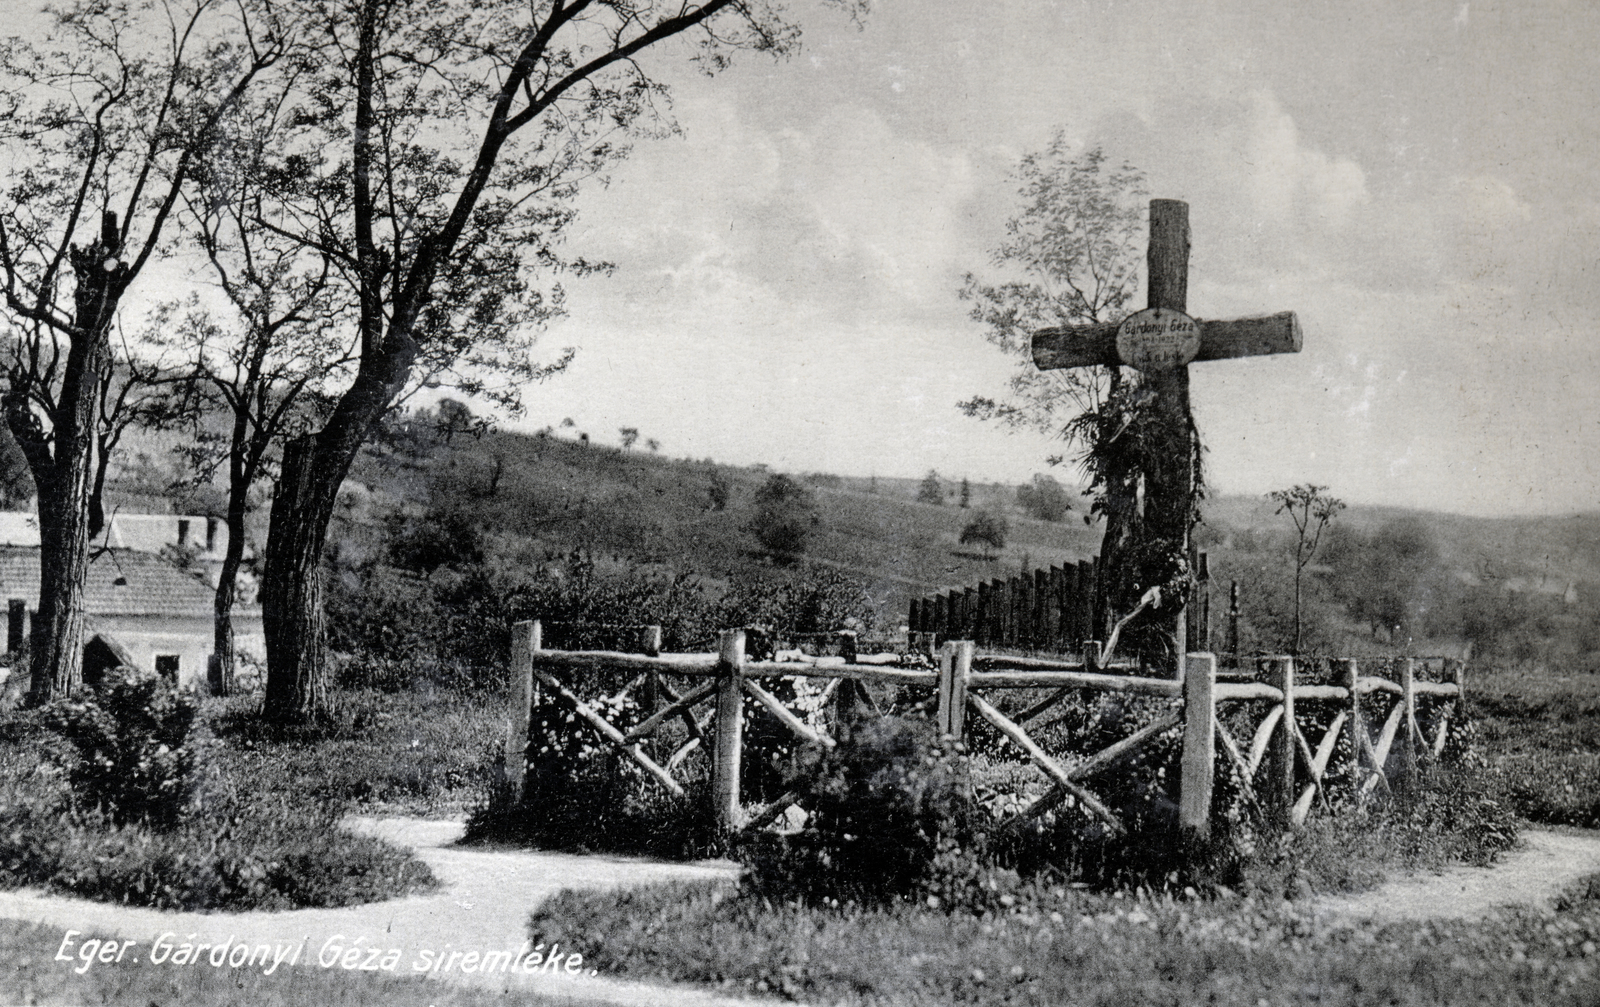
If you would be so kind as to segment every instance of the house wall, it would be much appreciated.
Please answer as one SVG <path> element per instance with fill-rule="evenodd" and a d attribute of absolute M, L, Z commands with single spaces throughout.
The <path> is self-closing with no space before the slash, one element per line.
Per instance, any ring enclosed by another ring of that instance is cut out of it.
<path fill-rule="evenodd" d="M 180 617 L 98 616 L 91 619 L 91 632 L 107 633 L 126 649 L 142 668 L 155 670 L 159 656 L 176 656 L 179 662 L 178 682 L 181 687 L 204 689 L 214 637 L 213 620 L 208 616 Z M 236 652 L 260 662 L 265 660 L 264 634 L 259 616 L 239 618 L 236 614 L 234 623 Z"/>

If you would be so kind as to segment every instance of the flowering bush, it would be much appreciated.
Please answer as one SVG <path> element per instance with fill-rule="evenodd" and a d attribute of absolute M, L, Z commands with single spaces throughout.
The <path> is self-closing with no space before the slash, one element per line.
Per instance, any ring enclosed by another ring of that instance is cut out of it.
<path fill-rule="evenodd" d="M 157 827 L 171 827 L 181 819 L 192 793 L 193 748 L 186 742 L 197 711 L 194 701 L 158 674 L 127 668 L 111 669 L 94 692 L 53 702 L 44 712 L 43 724 L 69 741 L 76 753 L 67 770 L 74 800 L 80 808 L 101 810 L 113 823 L 144 822 Z"/>

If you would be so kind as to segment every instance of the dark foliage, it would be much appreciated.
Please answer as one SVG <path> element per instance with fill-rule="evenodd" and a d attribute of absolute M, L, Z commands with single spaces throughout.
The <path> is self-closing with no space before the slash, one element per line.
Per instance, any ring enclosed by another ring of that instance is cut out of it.
<path fill-rule="evenodd" d="M 76 807 L 101 813 L 118 826 L 137 821 L 158 828 L 172 828 L 184 814 L 193 788 L 194 752 L 188 737 L 197 712 L 194 701 L 163 678 L 150 672 L 118 667 L 109 671 L 94 692 L 55 701 L 43 710 L 43 723 L 70 743 L 74 752 L 66 767 Z"/>
<path fill-rule="evenodd" d="M 980 872 L 963 870 L 961 865 L 977 863 L 964 854 L 976 841 L 977 807 L 965 757 L 938 744 L 931 724 L 925 720 L 887 717 L 862 724 L 831 751 L 803 753 L 797 775 L 803 804 L 812 814 L 806 830 L 796 835 L 768 840 L 749 851 L 751 889 L 768 897 L 823 902 L 838 900 L 870 904 L 902 899 L 951 898 Z"/>
<path fill-rule="evenodd" d="M 961 545 L 981 544 L 989 554 L 1004 548 L 1009 531 L 1009 527 L 1004 517 L 987 510 L 981 510 L 967 523 L 960 534 L 959 541 Z"/>
<path fill-rule="evenodd" d="M 778 558 L 792 558 L 804 553 L 810 533 L 819 521 L 814 500 L 810 491 L 786 475 L 774 474 L 753 494 L 755 513 L 748 527 L 764 550 Z"/>
<path fill-rule="evenodd" d="M 1062 522 L 1073 509 L 1071 497 L 1060 483 L 1048 474 L 1034 474 L 1031 483 L 1017 487 L 1017 502 L 1029 515 L 1039 520 L 1054 522 Z"/>

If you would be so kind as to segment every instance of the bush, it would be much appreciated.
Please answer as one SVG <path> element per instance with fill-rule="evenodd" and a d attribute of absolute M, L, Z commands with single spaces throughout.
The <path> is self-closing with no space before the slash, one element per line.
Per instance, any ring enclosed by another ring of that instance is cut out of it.
<path fill-rule="evenodd" d="M 756 511 L 748 527 L 765 551 L 779 558 L 791 558 L 804 553 L 810 533 L 819 521 L 811 491 L 787 476 L 774 473 L 752 496 Z"/>
<path fill-rule="evenodd" d="M 717 848 L 716 834 L 703 810 L 709 802 L 704 757 L 698 755 L 678 770 L 678 779 L 688 778 L 686 799 L 674 796 L 630 758 L 597 735 L 593 728 L 564 705 L 546 701 L 533 706 L 523 799 L 519 803 L 504 784 L 492 785 L 482 802 L 468 817 L 466 841 L 514 841 L 576 852 L 617 852 L 685 859 L 707 855 Z M 618 700 L 591 700 L 590 706 L 623 732 L 644 718 L 631 695 Z"/>
<path fill-rule="evenodd" d="M 984 837 L 974 829 L 979 820 L 966 758 L 953 749 L 940 746 L 928 721 L 889 716 L 861 724 L 830 751 L 802 752 L 797 788 L 810 815 L 806 830 L 790 837 L 764 837 L 745 851 L 753 890 L 769 897 L 813 903 L 839 901 L 876 905 L 897 900 L 967 902 L 986 879 L 980 848 Z"/>
<path fill-rule="evenodd" d="M 286 806 L 248 807 L 231 802 L 159 832 L 139 823 L 120 825 L 100 813 L 74 810 L 65 794 L 40 787 L 41 780 L 19 781 L 0 781 L 0 886 L 35 885 L 94 900 L 170 910 L 286 909 L 360 904 L 431 887 L 435 882 L 427 865 L 375 839 L 338 831 L 331 814 L 315 814 Z"/>
<path fill-rule="evenodd" d="M 82 809 L 97 809 L 117 825 L 140 821 L 159 828 L 171 828 L 182 817 L 191 796 L 194 753 L 186 741 L 196 714 L 195 701 L 160 676 L 147 671 L 119 668 L 109 671 L 94 693 L 55 701 L 44 712 L 43 723 L 71 743 L 76 752 L 68 767 L 74 801 Z"/>

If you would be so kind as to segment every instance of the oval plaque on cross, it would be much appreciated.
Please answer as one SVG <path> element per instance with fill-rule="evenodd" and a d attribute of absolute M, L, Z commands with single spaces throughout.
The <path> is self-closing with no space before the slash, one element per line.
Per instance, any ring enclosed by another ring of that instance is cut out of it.
<path fill-rule="evenodd" d="M 1179 311 L 1162 308 L 1154 308 L 1141 311 L 1127 317 L 1118 328 L 1116 342 L 1118 355 L 1124 364 L 1146 371 L 1168 370 L 1185 365 L 1194 359 L 1198 353 L 1201 341 L 1200 326 L 1196 320 Z"/>

